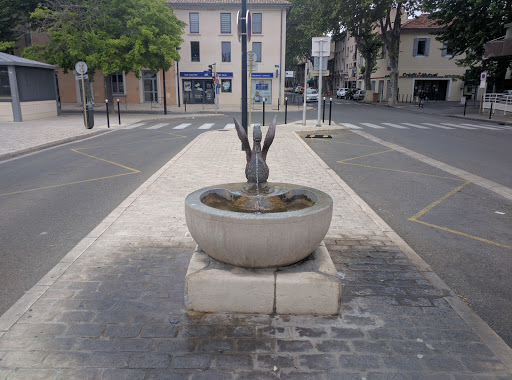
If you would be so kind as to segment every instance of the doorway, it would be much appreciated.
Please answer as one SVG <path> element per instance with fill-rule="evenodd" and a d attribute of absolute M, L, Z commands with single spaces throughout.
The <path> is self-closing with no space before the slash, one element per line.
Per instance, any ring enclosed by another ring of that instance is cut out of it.
<path fill-rule="evenodd" d="M 157 74 L 154 74 L 149 71 L 143 71 L 143 100 L 145 103 L 150 102 L 158 102 L 157 78 Z"/>
<path fill-rule="evenodd" d="M 183 97 L 184 101 L 188 104 L 214 104 L 215 98 L 215 93 L 214 82 L 210 79 L 183 79 Z"/>

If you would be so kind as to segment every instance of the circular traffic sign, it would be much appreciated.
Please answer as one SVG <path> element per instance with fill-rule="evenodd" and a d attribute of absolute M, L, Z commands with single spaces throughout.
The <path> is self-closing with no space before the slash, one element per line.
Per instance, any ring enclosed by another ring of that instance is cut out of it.
<path fill-rule="evenodd" d="M 76 63 L 75 68 L 76 72 L 83 75 L 83 74 L 87 73 L 88 67 L 86 63 L 82 61 L 80 61 Z"/>

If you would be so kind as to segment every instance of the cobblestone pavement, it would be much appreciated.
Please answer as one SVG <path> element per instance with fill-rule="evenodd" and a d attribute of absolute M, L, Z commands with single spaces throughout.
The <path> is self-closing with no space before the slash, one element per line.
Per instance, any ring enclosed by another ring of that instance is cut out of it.
<path fill-rule="evenodd" d="M 290 182 L 315 187 L 330 194 L 334 202 L 333 220 L 325 242 L 343 282 L 342 308 L 339 316 L 305 316 L 205 313 L 186 312 L 184 302 L 184 276 L 195 244 L 188 232 L 184 216 L 184 197 L 193 190 L 215 184 L 244 181 L 245 156 L 235 131 L 212 131 L 201 134 L 131 195 L 76 247 L 44 278 L 0 319 L 0 379 L 392 379 L 512 379 L 512 351 L 470 311 L 454 304 L 450 292 L 434 281 L 435 275 L 353 191 L 292 131 L 299 126 L 278 126 L 276 136 L 267 158 L 271 182 Z"/>

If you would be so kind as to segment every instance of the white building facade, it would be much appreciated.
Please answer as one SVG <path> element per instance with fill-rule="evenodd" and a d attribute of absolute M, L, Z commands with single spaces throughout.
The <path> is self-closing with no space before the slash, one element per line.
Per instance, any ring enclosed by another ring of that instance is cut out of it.
<path fill-rule="evenodd" d="M 241 8 L 240 0 L 171 0 L 167 3 L 174 9 L 176 16 L 187 24 L 180 51 L 181 61 L 175 66 L 178 77 L 177 94 L 186 104 L 213 104 L 218 96 L 218 105 L 241 106 L 242 80 L 241 63 L 242 55 L 237 28 L 237 13 Z M 253 104 L 265 103 L 275 105 L 284 102 L 285 59 L 286 39 L 286 19 L 292 4 L 285 0 L 247 0 L 247 10 L 251 12 L 251 38 L 247 45 L 247 50 L 255 53 L 255 68 L 248 86 L 248 96 Z M 218 84 L 216 85 L 209 74 L 209 65 L 213 65 Z"/>

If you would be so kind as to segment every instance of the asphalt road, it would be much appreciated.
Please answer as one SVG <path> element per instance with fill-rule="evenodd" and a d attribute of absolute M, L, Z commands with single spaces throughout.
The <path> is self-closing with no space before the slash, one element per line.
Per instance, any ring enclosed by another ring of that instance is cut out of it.
<path fill-rule="evenodd" d="M 178 125 L 214 123 L 209 129 L 220 129 L 233 122 L 229 117 L 221 115 L 207 119 L 200 117 L 148 122 L 133 129 L 120 130 L 78 142 L 64 145 L 0 163 L 0 281 L 0 316 L 51 269 L 83 238 L 130 194 L 199 134 L 207 130 L 194 128 L 172 129 Z"/>
<path fill-rule="evenodd" d="M 512 140 L 512 128 L 484 122 L 470 122 L 459 119 L 429 115 L 421 112 L 412 112 L 351 102 L 338 101 L 333 111 L 333 120 L 346 125 L 349 129 L 332 133 L 332 139 L 305 139 L 315 152 L 389 224 L 479 316 L 487 322 L 512 347 L 512 275 L 512 201 L 474 183 L 455 176 L 437 167 L 394 150 L 375 141 L 372 137 L 393 143 L 444 163 L 508 187 L 512 187 L 512 151 L 510 147 Z"/>

